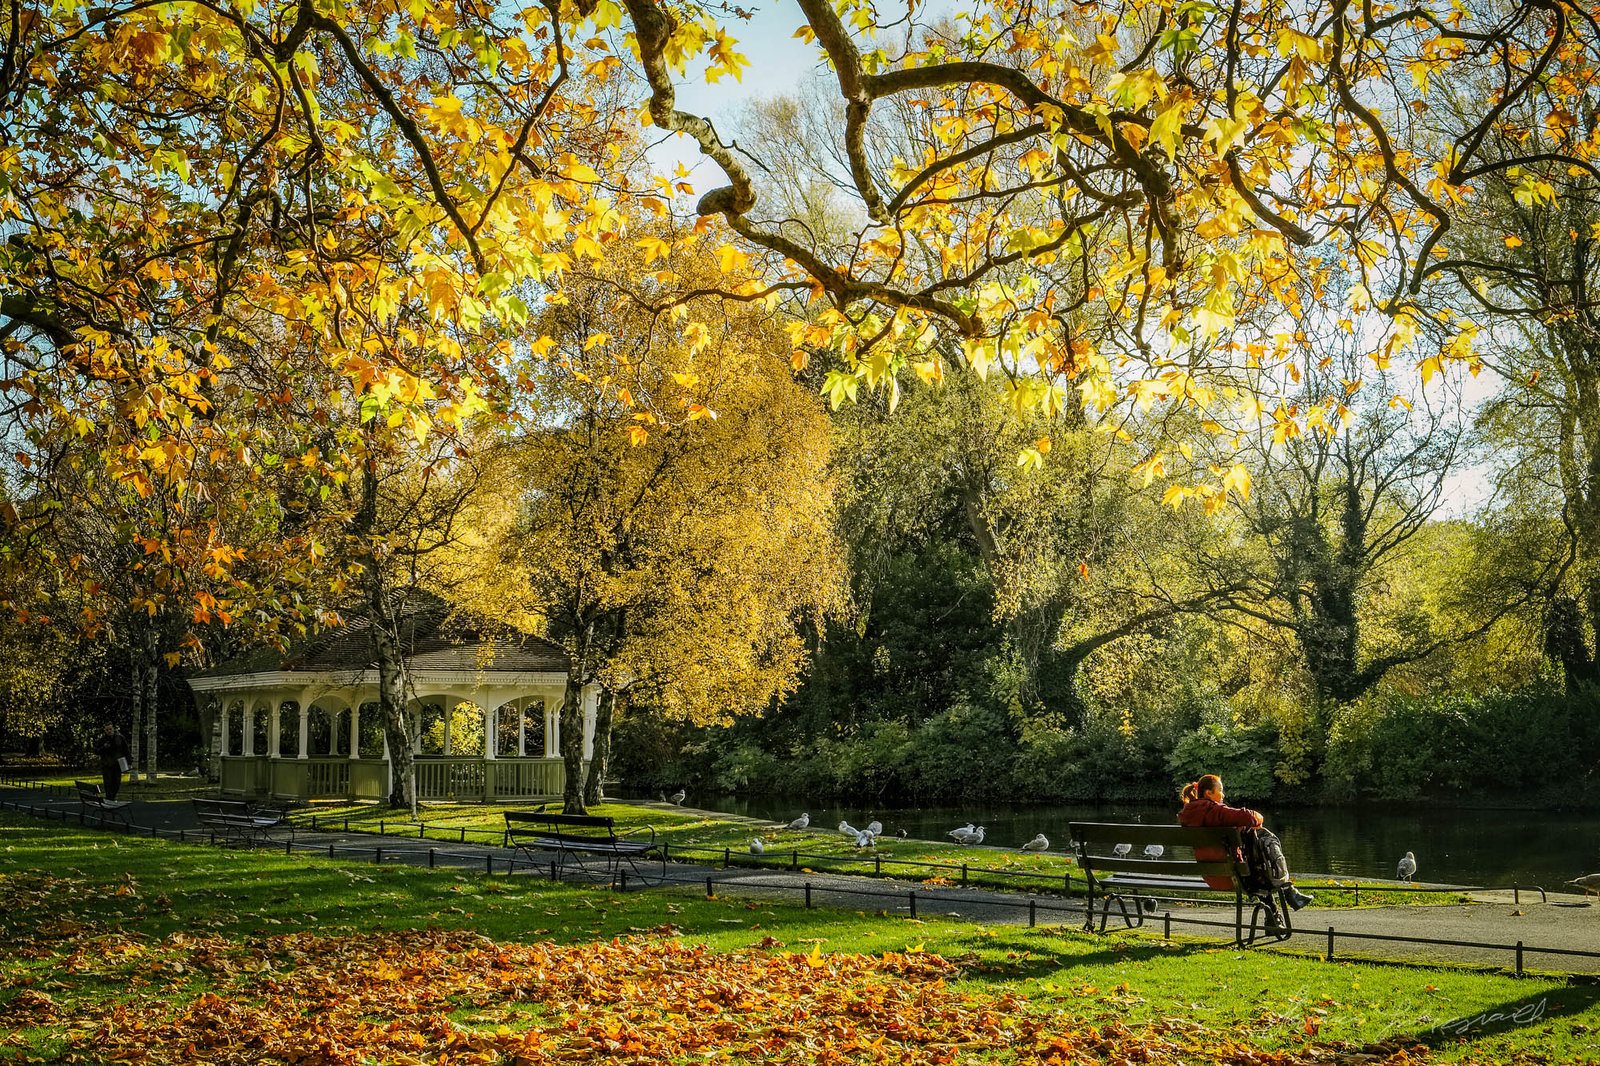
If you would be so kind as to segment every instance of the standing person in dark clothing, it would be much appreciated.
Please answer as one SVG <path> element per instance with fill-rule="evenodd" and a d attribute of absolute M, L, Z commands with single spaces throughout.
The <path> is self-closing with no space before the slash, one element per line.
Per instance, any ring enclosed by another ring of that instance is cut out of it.
<path fill-rule="evenodd" d="M 99 758 L 103 779 L 103 792 L 108 801 L 115 800 L 121 784 L 123 772 L 127 769 L 126 761 L 130 754 L 127 742 L 120 734 L 113 723 L 107 721 L 102 733 L 95 741 L 94 749 Z"/>
<path fill-rule="evenodd" d="M 1223 785 L 1219 775 L 1209 774 L 1184 787 L 1182 794 L 1183 807 L 1178 816 L 1179 824 L 1191 827 L 1236 827 L 1255 833 L 1260 837 L 1271 836 L 1270 846 L 1282 854 L 1276 837 L 1263 828 L 1264 818 L 1260 813 L 1246 808 L 1225 805 Z M 1257 871 L 1280 892 L 1286 905 L 1296 911 L 1314 901 L 1314 897 L 1299 891 L 1288 878 L 1285 861 L 1283 876 L 1275 878 L 1266 870 Z M 1200 861 L 1226 861 L 1227 857 L 1220 848 L 1195 848 L 1195 858 Z M 1206 881 L 1211 887 L 1225 889 L 1233 887 L 1230 879 L 1207 876 Z"/>

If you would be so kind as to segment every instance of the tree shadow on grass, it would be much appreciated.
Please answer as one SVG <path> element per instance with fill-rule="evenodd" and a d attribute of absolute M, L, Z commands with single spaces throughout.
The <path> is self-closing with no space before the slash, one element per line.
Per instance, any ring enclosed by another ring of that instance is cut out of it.
<path fill-rule="evenodd" d="M 1436 1050 L 1467 1046 L 1494 1037 L 1526 1030 L 1530 1041 L 1541 1041 L 1540 1032 L 1554 1020 L 1581 1014 L 1600 1005 L 1600 983 L 1583 981 L 1552 988 L 1545 988 L 1528 995 L 1457 1015 L 1436 1019 L 1419 1019 L 1419 1028 L 1413 1033 L 1387 1038 L 1378 1049 L 1409 1047 L 1422 1044 Z M 1447 1003 L 1440 1012 L 1449 1010 Z"/>

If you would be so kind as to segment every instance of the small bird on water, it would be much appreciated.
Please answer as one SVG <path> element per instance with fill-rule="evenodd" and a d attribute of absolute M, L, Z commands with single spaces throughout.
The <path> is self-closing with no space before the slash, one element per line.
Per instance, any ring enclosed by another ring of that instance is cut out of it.
<path fill-rule="evenodd" d="M 1413 853 L 1408 850 L 1398 864 L 1397 871 L 1397 878 L 1410 882 L 1414 879 L 1417 869 L 1417 862 Z"/>

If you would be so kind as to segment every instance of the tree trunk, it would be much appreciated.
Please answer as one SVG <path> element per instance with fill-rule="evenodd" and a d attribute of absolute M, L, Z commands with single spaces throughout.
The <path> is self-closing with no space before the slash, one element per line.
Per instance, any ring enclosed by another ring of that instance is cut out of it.
<path fill-rule="evenodd" d="M 389 806 L 395 809 L 415 810 L 417 802 L 414 745 L 409 717 L 406 712 L 404 662 L 394 631 L 392 621 L 381 607 L 374 612 L 373 629 L 377 666 L 379 699 L 389 753 L 390 779 Z"/>
<path fill-rule="evenodd" d="M 592 756 L 589 765 L 584 786 L 583 799 L 586 807 L 600 804 L 603 800 L 603 782 L 608 769 L 615 704 L 619 697 L 609 688 L 603 688 L 600 693 L 597 707 Z"/>
<path fill-rule="evenodd" d="M 130 771 L 128 777 L 130 782 L 138 779 L 142 738 L 145 690 L 144 677 L 144 663 L 137 649 L 134 653 L 131 675 L 132 720 L 128 739 Z"/>
<path fill-rule="evenodd" d="M 159 649 L 157 635 L 153 629 L 146 640 L 145 684 L 146 743 L 145 747 L 146 779 L 151 781 L 155 779 L 158 761 L 157 730 L 158 719 Z"/>
<path fill-rule="evenodd" d="M 567 677 L 564 701 L 560 711 L 560 751 L 564 765 L 564 785 L 563 800 L 564 812 L 568 814 L 586 814 L 583 768 L 583 695 L 586 654 L 575 656 Z"/>

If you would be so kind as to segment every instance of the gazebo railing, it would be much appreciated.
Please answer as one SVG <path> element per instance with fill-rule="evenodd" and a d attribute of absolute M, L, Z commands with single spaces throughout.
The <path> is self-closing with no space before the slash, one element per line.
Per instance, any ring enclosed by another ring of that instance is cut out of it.
<path fill-rule="evenodd" d="M 227 793 L 243 795 L 269 795 L 275 799 L 300 801 L 322 799 L 379 800 L 387 795 L 390 783 L 388 761 L 380 758 L 352 759 L 336 755 L 320 755 L 302 759 L 291 756 L 222 756 L 220 768 L 220 788 Z M 510 757 L 491 759 L 480 756 L 420 756 L 415 761 L 419 800 L 428 801 L 480 802 L 526 800 L 560 795 L 566 778 L 561 758 Z"/>

